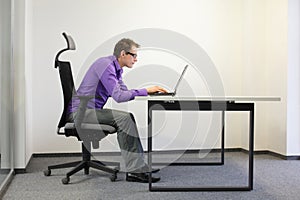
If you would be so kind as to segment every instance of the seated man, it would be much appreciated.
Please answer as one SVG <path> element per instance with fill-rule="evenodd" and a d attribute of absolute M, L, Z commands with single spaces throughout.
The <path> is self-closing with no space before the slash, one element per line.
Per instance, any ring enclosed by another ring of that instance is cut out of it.
<path fill-rule="evenodd" d="M 129 39 L 121 39 L 115 46 L 113 55 L 97 59 L 90 67 L 84 77 L 77 92 L 78 95 L 89 95 L 100 96 L 101 99 L 93 98 L 88 103 L 88 109 L 92 109 L 91 111 L 95 111 L 97 119 L 99 123 L 114 126 L 117 131 L 117 137 L 122 157 L 125 161 L 126 173 L 126 181 L 143 182 L 148 182 L 148 175 L 149 169 L 144 160 L 143 149 L 138 132 L 134 117 L 131 113 L 110 109 L 102 109 L 110 96 L 117 102 L 124 102 L 132 100 L 137 96 L 146 96 L 153 93 L 160 92 L 168 92 L 163 88 L 156 86 L 139 89 L 128 89 L 122 80 L 123 67 L 132 68 L 137 60 L 137 49 L 140 45 Z M 69 120 L 74 120 L 79 104 L 79 99 L 74 96 L 69 106 L 68 112 L 69 116 Z M 89 115 L 89 110 L 86 113 L 85 122 L 95 122 Z M 157 177 L 152 177 L 152 182 L 156 182 L 161 179 Z M 158 172 L 160 169 L 151 169 L 153 173 Z"/>

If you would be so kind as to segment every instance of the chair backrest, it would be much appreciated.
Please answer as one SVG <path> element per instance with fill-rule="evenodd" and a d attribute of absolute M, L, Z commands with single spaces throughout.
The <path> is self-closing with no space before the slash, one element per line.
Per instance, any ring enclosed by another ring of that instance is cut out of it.
<path fill-rule="evenodd" d="M 64 106 L 63 112 L 60 119 L 58 126 L 58 132 L 61 127 L 64 127 L 67 122 L 67 110 L 72 98 L 76 93 L 70 62 L 66 61 L 60 61 L 59 58 L 60 54 L 65 51 L 70 50 L 75 50 L 75 44 L 71 36 L 66 35 L 68 34 L 63 33 L 63 35 L 67 42 L 67 48 L 60 50 L 57 54 L 55 60 L 55 68 L 58 68 L 59 71 L 61 84 L 63 92 Z"/>

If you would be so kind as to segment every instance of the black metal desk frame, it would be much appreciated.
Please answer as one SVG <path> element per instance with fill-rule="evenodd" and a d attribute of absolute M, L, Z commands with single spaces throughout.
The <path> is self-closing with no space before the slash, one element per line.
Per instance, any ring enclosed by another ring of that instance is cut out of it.
<path fill-rule="evenodd" d="M 203 111 L 222 111 L 222 122 L 221 145 L 221 162 L 203 163 L 185 163 L 177 162 L 167 164 L 169 165 L 224 165 L 224 154 L 225 120 L 225 112 L 230 111 L 244 111 L 249 112 L 249 149 L 248 154 L 249 158 L 248 185 L 246 186 L 226 186 L 222 186 L 182 187 L 155 186 L 154 187 L 151 181 L 152 175 L 151 171 L 149 174 L 149 191 L 249 191 L 253 190 L 253 171 L 254 139 L 254 103 L 238 103 L 234 101 L 214 101 L 192 100 L 148 100 L 148 164 L 151 170 L 152 166 L 152 156 L 153 152 L 152 145 L 152 125 L 151 121 L 152 117 L 152 112 L 161 110 L 168 111 L 196 111 L 194 110 Z"/>

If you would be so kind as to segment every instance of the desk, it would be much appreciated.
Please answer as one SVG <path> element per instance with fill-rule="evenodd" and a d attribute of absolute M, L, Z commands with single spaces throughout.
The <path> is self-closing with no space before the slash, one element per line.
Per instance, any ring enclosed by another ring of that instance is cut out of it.
<path fill-rule="evenodd" d="M 151 181 L 152 173 L 150 173 L 149 180 L 149 191 L 249 191 L 253 189 L 253 165 L 254 143 L 254 117 L 255 101 L 280 101 L 280 97 L 203 97 L 199 98 L 195 97 L 156 97 L 139 97 L 135 99 L 140 100 L 147 100 L 148 104 L 148 164 L 151 169 L 152 167 L 152 151 L 153 153 L 152 144 L 152 112 L 156 110 L 173 111 L 179 110 L 184 111 L 198 110 L 199 111 L 222 111 L 222 122 L 221 145 L 221 163 L 208 163 L 212 165 L 215 164 L 224 164 L 224 124 L 225 126 L 224 116 L 225 112 L 232 111 L 236 111 L 249 112 L 249 148 L 248 157 L 249 161 L 248 180 L 248 185 L 239 187 L 218 186 L 204 187 L 183 187 L 153 186 Z M 197 165 L 197 163 L 172 163 L 169 165 Z M 199 165 L 203 165 L 203 163 L 199 163 Z"/>

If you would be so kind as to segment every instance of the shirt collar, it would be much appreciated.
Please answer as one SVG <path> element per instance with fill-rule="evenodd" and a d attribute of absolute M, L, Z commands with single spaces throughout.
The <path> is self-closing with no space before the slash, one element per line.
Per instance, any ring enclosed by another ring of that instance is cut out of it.
<path fill-rule="evenodd" d="M 113 56 L 112 60 L 113 58 L 113 62 L 115 66 L 117 72 L 121 74 L 123 73 L 123 70 L 119 64 L 115 56 Z"/>

